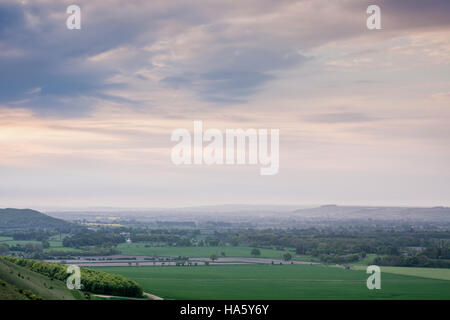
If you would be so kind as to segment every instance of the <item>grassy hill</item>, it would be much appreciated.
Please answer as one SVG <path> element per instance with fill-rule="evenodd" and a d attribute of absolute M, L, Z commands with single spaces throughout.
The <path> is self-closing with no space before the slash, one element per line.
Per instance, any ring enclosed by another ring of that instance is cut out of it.
<path fill-rule="evenodd" d="M 126 297 L 134 297 L 138 298 L 142 297 L 143 293 L 142 287 L 135 282 L 122 276 L 82 267 L 81 270 L 81 282 L 82 290 L 86 292 L 103 295 L 108 295 Z M 0 258 L 7 266 L 12 267 L 12 265 L 21 267 L 25 271 L 30 271 L 33 273 L 37 273 L 47 279 L 54 279 L 56 284 L 61 284 L 65 287 L 65 283 L 68 276 L 67 270 L 67 266 L 58 264 L 41 261 L 6 256 Z M 41 280 L 38 285 L 48 288 L 49 286 L 47 283 L 43 284 Z M 67 295 L 61 292 L 58 296 L 67 298 Z M 14 277 L 9 276 L 10 280 L 18 280 Z M 17 277 L 31 281 L 30 279 L 19 276 Z M 7 272 L 3 272 L 4 277 L 8 277 Z M 0 272 L 0 279 L 2 279 L 2 275 Z M 20 276 L 22 274 L 19 269 Z M 13 284 L 15 282 L 8 281 Z M 10 274 L 15 273 L 10 271 Z M 72 290 L 71 293 L 76 291 Z"/>
<path fill-rule="evenodd" d="M 0 259 L 0 300 L 28 300 L 32 299 L 55 300 L 68 300 L 83 299 L 83 294 L 76 290 L 68 290 L 64 282 L 57 280 L 53 280 L 41 274 L 32 271 L 25 268 L 2 259 Z"/>
<path fill-rule="evenodd" d="M 5 209 L 0 209 L 0 230 L 10 230 L 33 229 L 70 229 L 78 227 L 73 224 L 66 221 L 48 216 L 40 212 L 34 210 L 28 209 L 17 209 L 7 208 Z"/>
<path fill-rule="evenodd" d="M 29 298 L 25 295 L 24 291 L 2 280 L 0 280 L 0 300 L 29 300 Z"/>

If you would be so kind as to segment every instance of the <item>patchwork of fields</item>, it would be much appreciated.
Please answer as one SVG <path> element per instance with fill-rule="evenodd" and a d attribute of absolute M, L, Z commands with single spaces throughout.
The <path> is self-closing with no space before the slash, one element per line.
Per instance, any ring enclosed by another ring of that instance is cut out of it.
<path fill-rule="evenodd" d="M 120 274 L 141 284 L 145 291 L 169 299 L 284 299 L 288 300 L 303 299 L 450 299 L 450 281 L 386 273 L 382 273 L 382 290 L 368 290 L 366 286 L 366 280 L 368 276 L 364 270 L 347 270 L 319 265 L 234 265 L 232 266 L 161 267 L 100 267 L 103 271 Z"/>
<path fill-rule="evenodd" d="M 127 255 L 162 256 L 170 256 L 174 257 L 179 256 L 183 256 L 195 258 L 204 257 L 208 257 L 213 254 L 216 254 L 220 258 L 222 252 L 224 252 L 226 257 L 252 257 L 251 253 L 252 247 L 235 246 L 213 247 L 154 247 L 148 246 L 144 243 L 134 243 L 130 244 L 119 244 L 117 248 L 120 250 L 121 254 Z M 295 255 L 295 249 L 287 250 L 264 249 L 260 249 L 261 254 L 258 258 L 277 259 L 282 259 L 283 255 L 289 252 L 292 255 L 294 260 L 311 261 L 317 261 L 313 257 L 304 255 L 299 256 Z"/>
<path fill-rule="evenodd" d="M 292 265 L 288 264 L 278 265 L 247 264 L 180 267 L 171 266 L 129 267 L 100 267 L 96 268 L 107 272 L 120 274 L 139 283 L 146 291 L 166 299 L 284 299 L 290 300 L 303 299 L 450 299 L 450 269 L 391 267 L 382 267 L 382 290 L 368 290 L 366 286 L 367 275 L 365 271 L 368 264 L 374 259 L 375 255 L 369 255 L 352 266 L 352 270 L 321 265 Z M 128 255 L 171 257 L 184 256 L 192 258 L 207 258 L 214 253 L 225 263 L 222 253 L 227 257 L 246 258 L 252 257 L 251 252 L 253 248 L 240 246 L 210 247 L 155 247 L 145 243 L 126 244 L 117 245 L 121 254 Z M 260 258 L 280 260 L 288 251 L 296 261 L 318 261 L 314 257 L 303 255 L 296 255 L 293 249 L 278 250 L 260 248 Z M 59 239 L 54 238 L 49 241 L 50 248 L 45 250 L 74 251 L 78 249 L 64 247 Z M 0 237 L 0 243 L 11 245 L 32 243 L 39 244 L 39 241 L 16 241 L 8 237 Z"/>
<path fill-rule="evenodd" d="M 82 250 L 75 248 L 64 247 L 62 242 L 61 240 L 57 240 L 58 237 L 53 237 L 55 238 L 49 240 L 48 242 L 50 246 L 49 248 L 44 249 L 44 251 L 64 251 L 77 252 L 81 252 Z M 43 243 L 41 241 L 27 240 L 15 240 L 14 241 L 12 237 L 0 237 L 0 244 L 6 244 L 10 246 L 15 246 L 19 245 L 23 246 L 29 244 L 31 244 L 38 245 Z"/>

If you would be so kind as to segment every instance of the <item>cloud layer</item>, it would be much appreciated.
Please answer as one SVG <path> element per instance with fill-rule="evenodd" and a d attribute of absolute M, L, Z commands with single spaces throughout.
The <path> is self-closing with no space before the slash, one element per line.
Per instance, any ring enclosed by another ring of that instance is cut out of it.
<path fill-rule="evenodd" d="M 0 201 L 13 205 L 55 202 L 55 196 L 63 203 L 93 205 L 98 200 L 103 205 L 154 205 L 268 201 L 292 203 L 330 202 L 402 204 L 443 204 L 450 191 L 449 152 L 450 19 L 450 2 L 446 0 L 382 0 L 376 1 L 344 0 L 289 0 L 203 1 L 103 1 L 77 0 L 82 12 L 82 30 L 66 29 L 66 7 L 74 1 L 25 1 L 5 0 L 0 3 Z M 238 167 L 178 168 L 170 164 L 170 132 L 176 128 L 192 128 L 192 120 L 203 120 L 206 126 L 216 128 L 279 128 L 281 133 L 281 155 L 280 174 L 269 180 L 258 177 L 256 168 Z M 366 8 L 370 3 L 381 6 L 382 30 L 369 31 L 366 27 Z"/>
<path fill-rule="evenodd" d="M 71 115 L 86 112 L 98 99 L 123 102 L 135 102 L 140 99 L 127 99 L 113 94 L 115 89 L 129 88 L 130 92 L 138 87 L 130 79 L 153 90 L 178 89 L 192 92 L 205 101 L 219 103 L 239 103 L 247 101 L 268 83 L 278 77 L 277 73 L 303 65 L 309 59 L 304 53 L 311 49 L 328 43 L 368 35 L 365 26 L 365 1 L 254 1 L 239 3 L 205 1 L 194 5 L 186 1 L 94 1 L 78 1 L 82 11 L 82 30 L 70 31 L 65 28 L 65 8 L 71 1 L 7 1 L 0 3 L 0 85 L 1 101 L 51 114 Z M 383 14 L 384 37 L 390 37 L 416 29 L 448 26 L 449 1 L 379 1 Z M 110 82 L 122 78 L 127 80 Z"/>

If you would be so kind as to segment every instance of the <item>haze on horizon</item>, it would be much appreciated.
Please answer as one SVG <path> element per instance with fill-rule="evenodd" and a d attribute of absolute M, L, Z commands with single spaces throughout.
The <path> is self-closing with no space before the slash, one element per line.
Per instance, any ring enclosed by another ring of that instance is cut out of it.
<path fill-rule="evenodd" d="M 0 207 L 177 207 L 234 203 L 288 205 L 327 204 L 401 206 L 450 206 L 450 2 L 446 0 L 410 1 L 313 0 L 291 1 L 287 0 L 199 1 L 194 5 L 182 0 L 170 1 L 76 0 L 82 11 L 82 30 L 66 29 L 66 7 L 75 1 L 28 1 L 3 0 L 0 4 L 0 187 Z M 280 170 L 276 176 L 260 176 L 258 166 L 174 166 L 170 160 L 171 132 L 179 127 L 193 131 L 193 120 L 202 120 L 206 128 L 280 128 Z M 381 6 L 382 30 L 367 30 L 366 9 L 370 3 Z"/>

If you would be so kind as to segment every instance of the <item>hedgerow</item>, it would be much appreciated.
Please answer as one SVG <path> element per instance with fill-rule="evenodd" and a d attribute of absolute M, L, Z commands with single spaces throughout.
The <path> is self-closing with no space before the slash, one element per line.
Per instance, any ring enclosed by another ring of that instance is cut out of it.
<path fill-rule="evenodd" d="M 88 292 L 99 294 L 133 297 L 141 297 L 143 293 L 142 287 L 141 287 L 135 282 L 119 275 L 115 275 L 100 271 L 90 269 L 81 267 L 81 280 L 82 290 Z M 67 266 L 59 264 L 14 257 L 2 257 L 3 259 L 53 279 L 64 281 L 71 275 L 67 273 Z"/>

